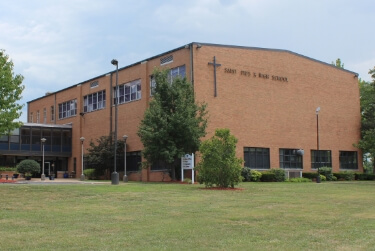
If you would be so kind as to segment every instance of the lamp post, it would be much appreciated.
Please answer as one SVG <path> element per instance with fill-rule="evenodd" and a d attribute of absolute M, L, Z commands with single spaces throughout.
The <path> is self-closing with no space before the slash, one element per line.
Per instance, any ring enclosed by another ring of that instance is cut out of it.
<path fill-rule="evenodd" d="M 84 163 L 83 160 L 83 154 L 84 156 L 83 149 L 83 145 L 85 138 L 83 137 L 80 138 L 81 144 L 81 175 L 80 180 L 83 181 L 85 180 L 85 176 L 83 172 Z"/>
<path fill-rule="evenodd" d="M 316 182 L 319 183 L 321 182 L 320 177 L 319 169 L 320 167 L 320 158 L 319 141 L 319 114 L 320 108 L 319 106 L 316 110 L 316 114 L 317 128 L 317 154 L 318 162 L 317 175 Z"/>
<path fill-rule="evenodd" d="M 117 134 L 118 114 L 118 61 L 115 59 L 114 58 L 111 62 L 111 64 L 116 66 L 116 79 L 115 98 L 115 123 L 114 142 L 115 146 L 114 147 L 114 171 L 111 175 L 111 184 L 114 185 L 118 185 L 119 183 L 119 175 L 116 171 L 117 161 Z"/>
<path fill-rule="evenodd" d="M 128 182 L 128 178 L 126 174 L 126 141 L 128 137 L 129 136 L 125 135 L 123 136 L 124 142 L 124 171 L 123 182 Z"/>
<path fill-rule="evenodd" d="M 45 180 L 44 165 L 44 144 L 46 141 L 46 139 L 44 138 L 41 139 L 42 147 L 42 171 L 41 180 L 43 181 Z"/>

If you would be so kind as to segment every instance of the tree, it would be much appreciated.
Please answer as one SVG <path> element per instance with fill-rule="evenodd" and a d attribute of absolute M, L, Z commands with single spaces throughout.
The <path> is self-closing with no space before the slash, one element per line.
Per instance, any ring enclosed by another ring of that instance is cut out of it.
<path fill-rule="evenodd" d="M 84 155 L 85 160 L 84 161 L 86 165 L 86 169 L 89 168 L 95 169 L 95 176 L 101 176 L 106 174 L 109 175 L 113 171 L 114 165 L 114 143 L 113 136 L 102 136 L 96 140 L 96 145 L 92 140 L 90 143 L 90 147 L 87 149 L 88 153 Z M 118 161 L 123 156 L 124 152 L 124 140 L 117 140 L 117 151 Z"/>
<path fill-rule="evenodd" d="M 231 134 L 229 129 L 217 129 L 214 136 L 210 139 L 203 142 L 200 148 L 202 158 L 201 162 L 197 165 L 198 179 L 199 183 L 204 183 L 206 187 L 216 186 L 226 188 L 230 186 L 232 188 L 239 183 L 242 179 L 241 173 L 243 160 L 236 157 L 236 144 L 238 140 Z"/>
<path fill-rule="evenodd" d="M 375 163 L 374 159 L 375 155 L 375 67 L 369 71 L 369 75 L 370 73 L 373 81 L 369 83 L 360 79 L 359 81 L 360 93 L 361 115 L 362 115 L 361 120 L 361 139 L 358 145 L 359 148 L 363 150 L 364 153 L 369 153 L 371 158 L 373 159 L 373 166 Z M 373 170 L 375 171 L 375 167 Z"/>
<path fill-rule="evenodd" d="M 334 63 L 333 60 L 331 64 L 339 68 L 345 69 L 344 68 L 344 64 L 342 63 L 340 58 L 338 58 Z"/>
<path fill-rule="evenodd" d="M 17 166 L 17 171 L 20 173 L 27 174 L 25 173 L 35 174 L 40 173 L 40 165 L 35 160 L 25 159 L 26 160 L 22 160 Z"/>
<path fill-rule="evenodd" d="M 21 110 L 23 106 L 17 103 L 22 97 L 21 95 L 24 88 L 22 84 L 23 79 L 24 79 L 22 75 L 14 75 L 13 68 L 14 67 L 13 63 L 6 54 L 4 50 L 0 50 L 0 134 L 9 134 L 13 130 L 20 127 L 23 123 L 15 121 L 21 116 Z"/>
<path fill-rule="evenodd" d="M 199 104 L 195 102 L 194 93 L 192 84 L 188 82 L 186 78 L 177 77 L 171 81 L 168 70 L 161 71 L 156 69 L 153 74 L 156 83 L 153 98 L 145 112 L 144 117 L 139 127 L 138 134 L 144 146 L 143 155 L 146 160 L 146 164 L 150 165 L 161 161 L 165 163 L 167 169 L 171 170 L 172 180 L 176 179 L 176 171 L 173 166 L 174 161 L 187 153 L 194 153 L 199 149 L 200 143 L 200 138 L 206 135 L 207 120 L 206 117 L 206 104 Z"/>

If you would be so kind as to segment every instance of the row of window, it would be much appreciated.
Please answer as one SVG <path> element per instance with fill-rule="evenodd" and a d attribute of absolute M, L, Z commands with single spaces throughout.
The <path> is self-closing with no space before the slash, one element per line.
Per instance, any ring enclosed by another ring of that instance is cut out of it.
<path fill-rule="evenodd" d="M 270 152 L 269 148 L 245 147 L 244 150 L 244 154 L 245 166 L 254 169 L 270 169 Z M 280 168 L 287 169 L 303 169 L 303 151 L 298 149 L 279 149 L 279 160 Z M 314 169 L 325 166 L 332 167 L 331 150 L 311 150 L 311 168 Z M 340 169 L 358 169 L 358 159 L 356 151 L 339 151 L 339 157 Z"/>
<path fill-rule="evenodd" d="M 124 84 L 118 86 L 117 93 L 115 86 L 113 89 L 113 104 L 121 104 L 142 99 L 141 98 L 141 80 L 140 79 Z M 104 90 L 84 96 L 83 109 L 84 113 L 90 112 L 106 108 L 106 92 L 107 91 Z M 63 103 L 58 104 L 58 118 L 61 119 L 72 117 L 77 115 L 77 99 L 73 99 Z M 185 65 L 170 69 L 168 78 L 171 83 L 176 77 L 186 77 L 186 72 Z M 152 97 L 154 90 L 156 84 L 154 79 L 151 75 L 150 84 L 150 94 Z M 43 123 L 47 123 L 47 111 L 44 107 L 43 114 Z M 54 121 L 55 113 L 54 106 L 51 106 L 51 121 Z M 36 113 L 36 123 L 41 123 L 39 109 Z M 90 84 L 91 89 L 92 88 L 98 87 L 98 82 L 96 81 Z M 29 122 L 33 124 L 33 112 L 31 112 L 29 116 Z"/>

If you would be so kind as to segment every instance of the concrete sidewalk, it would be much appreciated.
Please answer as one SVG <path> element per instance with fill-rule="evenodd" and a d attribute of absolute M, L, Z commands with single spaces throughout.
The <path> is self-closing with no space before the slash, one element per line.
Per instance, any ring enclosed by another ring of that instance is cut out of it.
<path fill-rule="evenodd" d="M 111 182 L 110 181 L 106 182 L 96 182 L 88 180 L 81 181 L 80 179 L 68 178 L 55 178 L 54 180 L 50 180 L 47 176 L 46 178 L 43 182 L 40 178 L 33 178 L 30 180 L 25 180 L 25 178 L 20 178 L 12 180 L 10 179 L 8 180 L 10 181 L 5 183 L 12 184 L 50 184 L 48 185 L 57 184 L 111 184 Z"/>

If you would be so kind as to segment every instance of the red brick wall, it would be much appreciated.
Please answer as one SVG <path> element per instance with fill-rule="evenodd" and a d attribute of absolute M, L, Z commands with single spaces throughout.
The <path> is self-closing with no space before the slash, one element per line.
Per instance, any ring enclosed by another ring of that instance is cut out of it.
<path fill-rule="evenodd" d="M 311 161 L 310 150 L 317 149 L 316 122 L 315 108 L 322 107 L 319 116 L 320 150 L 331 150 L 333 170 L 339 172 L 339 150 L 357 151 L 353 144 L 358 142 L 360 135 L 360 113 L 358 80 L 353 74 L 292 53 L 280 51 L 218 47 L 203 46 L 194 51 L 195 92 L 198 101 L 204 101 L 208 103 L 209 117 L 208 137 L 212 136 L 215 128 L 230 128 L 232 133 L 238 138 L 237 156 L 243 158 L 243 147 L 270 147 L 271 167 L 279 167 L 279 148 L 304 149 L 303 164 L 304 171 L 311 171 Z M 217 70 L 217 88 L 218 96 L 214 98 L 214 85 L 213 66 L 207 64 L 212 61 L 214 56 L 221 65 Z M 288 82 L 272 80 L 272 76 L 286 77 Z M 259 77 L 259 73 L 269 75 L 269 79 Z M 241 71 L 250 72 L 250 76 L 241 73 Z M 362 162 L 359 154 L 358 161 Z"/>
<path fill-rule="evenodd" d="M 311 171 L 311 161 L 310 150 L 316 149 L 316 119 L 315 110 L 319 105 L 321 109 L 319 114 L 320 150 L 332 150 L 332 163 L 334 171 L 339 171 L 339 150 L 358 151 L 352 144 L 358 142 L 360 135 L 360 117 L 358 80 L 353 74 L 289 52 L 203 45 L 200 49 L 193 48 L 194 76 L 194 85 L 197 101 L 204 101 L 208 103 L 209 117 L 208 134 L 206 138 L 211 137 L 216 128 L 230 128 L 232 133 L 239 139 L 237 147 L 237 156 L 243 158 L 243 147 L 270 147 L 271 167 L 279 167 L 279 148 L 304 149 L 303 163 L 304 171 Z M 110 112 L 112 108 L 112 131 L 114 131 L 115 110 L 112 106 L 111 87 L 115 86 L 116 73 L 112 73 L 112 84 L 110 75 L 98 77 L 98 78 L 39 99 L 29 103 L 29 112 L 33 112 L 35 121 L 35 113 L 39 109 L 42 123 L 43 107 L 47 108 L 47 123 L 51 123 L 50 118 L 50 106 L 54 104 L 56 96 L 56 124 L 73 123 L 73 155 L 69 162 L 69 171 L 73 170 L 73 158 L 77 157 L 77 178 L 81 174 L 80 137 L 85 137 L 84 149 L 89 146 L 89 142 L 111 132 Z M 190 49 L 181 49 L 119 71 L 119 85 L 141 78 L 142 90 L 142 99 L 118 106 L 118 139 L 122 139 L 123 134 L 128 135 L 127 146 L 128 152 L 142 150 L 142 144 L 136 134 L 144 112 L 150 100 L 150 76 L 155 68 L 172 68 L 186 64 L 186 75 L 190 79 Z M 78 114 L 83 111 L 83 96 L 96 92 L 106 89 L 106 109 L 87 113 L 83 117 Z M 58 104 L 77 98 L 79 108 L 75 117 L 58 120 Z M 157 181 L 163 179 L 163 173 L 144 169 L 129 176 L 130 180 Z M 207 63 L 213 61 L 213 55 L 221 65 L 217 70 L 217 97 L 213 97 L 213 66 Z M 173 54 L 173 63 L 160 67 L 160 58 Z M 287 82 L 272 80 L 272 75 L 287 78 Z M 100 86 L 90 89 L 90 83 L 97 80 Z M 269 75 L 268 79 L 259 77 L 259 73 Z M 358 161 L 362 160 L 359 154 Z M 226 68 L 232 73 L 227 73 Z M 119 166 L 118 171 L 123 169 Z"/>

